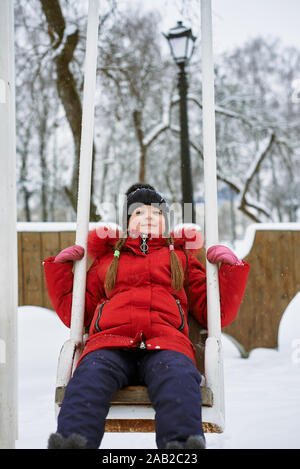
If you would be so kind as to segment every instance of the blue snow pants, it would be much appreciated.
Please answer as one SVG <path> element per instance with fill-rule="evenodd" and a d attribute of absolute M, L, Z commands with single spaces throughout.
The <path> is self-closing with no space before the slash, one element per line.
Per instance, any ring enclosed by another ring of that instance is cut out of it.
<path fill-rule="evenodd" d="M 176 440 L 184 443 L 190 435 L 200 435 L 204 436 L 202 427 L 201 406 L 201 394 L 200 389 L 201 375 L 190 358 L 179 352 L 166 350 L 152 351 L 147 350 L 101 349 L 89 353 L 81 361 L 68 384 L 58 418 L 57 432 L 66 437 L 74 433 L 84 436 L 87 440 L 87 447 L 97 449 L 103 437 L 105 426 L 105 420 L 110 407 L 110 399 L 116 391 L 125 386 L 135 384 L 145 384 L 153 407 L 155 411 L 156 443 L 158 449 L 164 449 L 169 441 Z"/>

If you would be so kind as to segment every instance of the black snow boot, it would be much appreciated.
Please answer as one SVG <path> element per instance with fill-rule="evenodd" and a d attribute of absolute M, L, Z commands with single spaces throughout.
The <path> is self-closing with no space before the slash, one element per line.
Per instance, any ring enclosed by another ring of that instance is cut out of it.
<path fill-rule="evenodd" d="M 61 435 L 62 434 L 56 433 L 52 433 L 54 434 L 51 434 L 48 440 L 48 448 L 46 449 L 86 449 L 86 445 L 87 441 L 86 438 L 78 434 L 73 434 L 66 438 Z"/>
<path fill-rule="evenodd" d="M 166 449 L 182 449 L 184 448 L 183 444 L 180 441 L 174 440 L 170 441 L 166 444 Z"/>
<path fill-rule="evenodd" d="M 182 442 L 175 440 L 171 441 L 166 444 L 166 449 L 206 449 L 206 445 L 205 438 L 201 435 L 190 435 L 184 445 Z"/>
<path fill-rule="evenodd" d="M 190 435 L 187 440 L 186 443 L 186 448 L 189 449 L 206 449 L 206 442 L 204 436 L 200 435 Z"/>

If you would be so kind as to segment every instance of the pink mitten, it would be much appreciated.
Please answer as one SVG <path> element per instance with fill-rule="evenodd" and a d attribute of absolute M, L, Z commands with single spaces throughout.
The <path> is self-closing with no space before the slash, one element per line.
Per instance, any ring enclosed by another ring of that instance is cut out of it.
<path fill-rule="evenodd" d="M 84 255 L 84 248 L 78 245 L 74 245 L 69 247 L 68 247 L 61 251 L 55 258 L 54 263 L 63 263 L 69 261 L 81 260 Z"/>
<path fill-rule="evenodd" d="M 189 224 L 186 223 L 177 225 L 173 233 L 173 238 L 181 238 L 185 240 L 185 248 L 192 252 L 196 252 L 202 248 L 204 243 L 203 239 L 199 225 L 193 224 Z"/>
<path fill-rule="evenodd" d="M 188 249 L 192 251 L 194 250 L 196 251 L 201 249 L 204 243 L 203 238 L 201 232 L 194 228 L 189 228 L 189 227 L 184 229 L 184 233 L 187 240 L 186 243 L 186 249 Z"/>
<path fill-rule="evenodd" d="M 243 263 L 230 249 L 225 246 L 221 245 L 214 245 L 216 246 L 211 246 L 207 251 L 207 258 L 210 263 L 216 264 L 220 262 L 223 263 L 233 265 L 243 265 Z"/>

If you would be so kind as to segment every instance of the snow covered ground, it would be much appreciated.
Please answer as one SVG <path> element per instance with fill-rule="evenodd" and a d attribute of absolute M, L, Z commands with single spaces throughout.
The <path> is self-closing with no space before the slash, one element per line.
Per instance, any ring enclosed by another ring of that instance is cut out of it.
<path fill-rule="evenodd" d="M 300 449 L 300 292 L 289 305 L 282 319 L 279 332 L 279 350 L 255 349 L 247 360 L 240 358 L 237 348 L 223 335 L 225 378 L 226 420 L 226 431 L 222 434 L 206 434 L 208 449 L 274 448 Z M 57 360 L 61 346 L 69 336 L 69 331 L 52 311 L 32 306 L 19 307 L 18 316 L 19 394 L 19 438 L 16 444 L 16 449 L 46 449 L 48 435 L 56 429 L 56 423 L 54 415 L 54 394 Z M 105 434 L 101 445 L 103 449 L 156 448 L 154 434 L 115 434 Z"/>

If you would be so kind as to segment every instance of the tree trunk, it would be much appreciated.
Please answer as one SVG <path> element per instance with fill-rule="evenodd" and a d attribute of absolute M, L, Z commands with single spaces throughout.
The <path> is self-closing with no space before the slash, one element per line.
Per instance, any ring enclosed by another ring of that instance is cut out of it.
<path fill-rule="evenodd" d="M 46 153 L 47 124 L 47 106 L 46 107 L 43 102 L 43 108 L 42 110 L 43 114 L 40 118 L 39 129 L 39 150 L 41 170 L 41 178 L 42 182 L 41 189 L 41 201 L 42 221 L 48 221 L 47 197 L 48 189 L 48 180 L 47 182 L 48 177 Z"/>
<path fill-rule="evenodd" d="M 146 160 L 147 148 L 143 143 L 142 117 L 142 112 L 138 110 L 134 110 L 133 115 L 133 120 L 136 133 L 140 148 L 140 158 L 139 177 L 139 181 L 141 182 L 145 182 L 146 174 Z"/>
<path fill-rule="evenodd" d="M 75 80 L 69 66 L 73 59 L 74 53 L 79 41 L 79 32 L 77 29 L 67 36 L 61 50 L 55 57 L 54 61 L 56 66 L 57 78 L 57 88 L 58 94 L 65 111 L 68 122 L 72 132 L 75 150 L 75 159 L 70 187 L 64 187 L 65 192 L 76 214 L 77 209 L 78 183 L 79 173 L 80 147 L 81 133 L 82 107 Z M 63 17 L 60 5 L 58 0 L 40 0 L 48 25 L 48 32 L 50 39 L 52 49 L 55 51 L 63 40 L 65 28 L 65 21 Z M 90 221 L 96 221 L 96 208 L 93 202 L 93 168 L 92 170 L 92 181 L 90 211 Z M 93 146 L 93 161 L 94 163 L 95 149 Z"/>
<path fill-rule="evenodd" d="M 32 192 L 28 190 L 27 185 L 27 177 L 28 169 L 27 165 L 28 161 L 29 146 L 30 140 L 31 127 L 32 126 L 28 125 L 25 132 L 25 136 L 24 140 L 20 143 L 18 151 L 21 157 L 21 164 L 20 177 L 19 182 L 21 186 L 21 192 L 23 193 L 24 207 L 25 217 L 25 221 L 30 222 L 31 220 L 31 215 L 29 203 L 30 199 L 32 195 Z"/>

